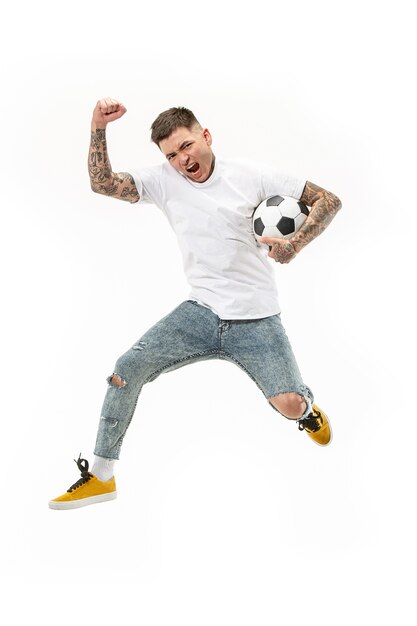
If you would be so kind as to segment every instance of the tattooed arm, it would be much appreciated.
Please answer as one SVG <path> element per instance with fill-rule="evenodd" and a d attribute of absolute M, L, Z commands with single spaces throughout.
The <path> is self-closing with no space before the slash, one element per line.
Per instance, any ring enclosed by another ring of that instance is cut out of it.
<path fill-rule="evenodd" d="M 308 181 L 307 181 L 302 195 L 300 201 L 311 208 L 309 216 L 301 227 L 290 241 L 297 253 L 325 230 L 342 206 L 340 199 L 334 194 Z"/>
<path fill-rule="evenodd" d="M 261 241 L 268 244 L 273 247 L 267 255 L 282 263 L 287 263 L 310 242 L 325 230 L 341 207 L 341 202 L 336 195 L 311 182 L 307 181 L 302 195 L 300 201 L 311 207 L 309 215 L 304 223 L 291 240 L 286 240 L 274 238 L 262 238 Z"/>
<path fill-rule="evenodd" d="M 134 203 L 139 200 L 139 194 L 133 178 L 129 173 L 113 173 L 111 167 L 108 155 L 106 137 L 106 127 L 108 123 L 121 117 L 127 110 L 121 103 L 109 98 L 106 98 L 99 101 L 94 109 L 91 127 L 91 138 L 88 162 L 91 187 L 94 192 Z"/>

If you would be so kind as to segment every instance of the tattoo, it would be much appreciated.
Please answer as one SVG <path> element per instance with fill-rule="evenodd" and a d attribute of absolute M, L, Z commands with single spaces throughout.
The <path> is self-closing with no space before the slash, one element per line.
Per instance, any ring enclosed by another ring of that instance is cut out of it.
<path fill-rule="evenodd" d="M 88 164 L 91 187 L 95 192 L 131 202 L 138 202 L 139 196 L 135 182 L 132 176 L 128 173 L 120 173 L 116 174 L 112 172 L 107 150 L 106 136 L 105 129 L 97 129 L 91 132 L 91 137 Z"/>
<path fill-rule="evenodd" d="M 300 201 L 311 207 L 310 213 L 304 223 L 299 230 L 291 240 L 291 243 L 297 253 L 325 230 L 341 207 L 341 202 L 336 195 L 308 181 L 307 181 Z"/>
<path fill-rule="evenodd" d="M 296 256 L 296 252 L 294 247 L 290 241 L 286 241 L 280 240 L 272 245 L 270 248 L 270 253 L 276 262 L 279 262 L 284 264 L 289 262 Z"/>

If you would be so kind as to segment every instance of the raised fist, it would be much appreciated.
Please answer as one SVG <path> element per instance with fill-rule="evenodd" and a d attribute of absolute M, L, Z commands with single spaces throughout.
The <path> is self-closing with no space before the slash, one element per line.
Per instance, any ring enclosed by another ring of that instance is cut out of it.
<path fill-rule="evenodd" d="M 120 118 L 127 110 L 121 102 L 112 98 L 108 97 L 100 100 L 97 103 L 93 113 L 93 117 L 92 121 L 99 127 L 103 127 L 108 123 Z"/>

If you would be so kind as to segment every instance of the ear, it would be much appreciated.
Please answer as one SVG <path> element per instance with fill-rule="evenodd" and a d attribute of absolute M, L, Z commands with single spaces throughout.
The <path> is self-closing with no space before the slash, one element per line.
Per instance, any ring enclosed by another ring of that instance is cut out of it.
<path fill-rule="evenodd" d="M 206 127 L 203 131 L 203 136 L 206 142 L 209 146 L 212 144 L 212 137 L 208 129 Z"/>

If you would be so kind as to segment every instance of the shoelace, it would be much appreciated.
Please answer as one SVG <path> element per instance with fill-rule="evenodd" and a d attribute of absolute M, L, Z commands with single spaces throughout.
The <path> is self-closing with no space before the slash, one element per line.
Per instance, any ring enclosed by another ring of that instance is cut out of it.
<path fill-rule="evenodd" d="M 93 474 L 89 473 L 88 468 L 89 470 L 89 462 L 85 459 L 81 459 L 81 452 L 78 459 L 78 460 L 73 459 L 76 462 L 77 466 L 81 473 L 81 478 L 68 489 L 67 492 L 71 492 L 89 481 L 93 476 Z"/>
<path fill-rule="evenodd" d="M 321 427 L 323 423 L 323 419 L 320 411 L 314 412 L 313 412 L 301 420 L 298 421 L 298 429 L 302 431 L 306 428 L 308 430 L 312 432 L 317 432 Z"/>

